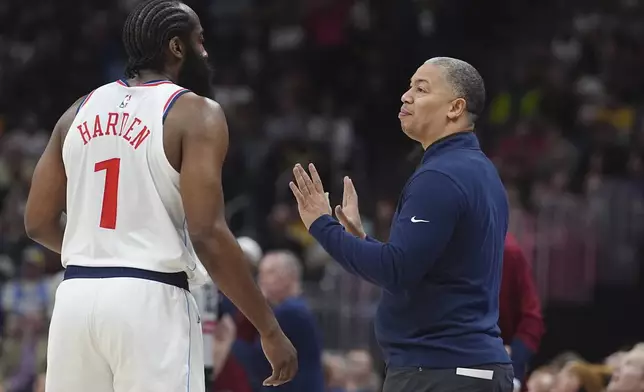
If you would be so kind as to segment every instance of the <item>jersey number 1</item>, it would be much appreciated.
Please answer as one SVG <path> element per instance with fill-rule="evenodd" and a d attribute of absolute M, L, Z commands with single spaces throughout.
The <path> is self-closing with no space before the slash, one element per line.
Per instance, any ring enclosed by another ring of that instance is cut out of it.
<path fill-rule="evenodd" d="M 97 172 L 105 170 L 105 182 L 103 194 L 103 198 L 100 221 L 100 227 L 107 229 L 115 229 L 117 214 L 117 207 L 118 191 L 120 167 L 120 158 L 114 158 L 96 163 L 94 170 Z"/>

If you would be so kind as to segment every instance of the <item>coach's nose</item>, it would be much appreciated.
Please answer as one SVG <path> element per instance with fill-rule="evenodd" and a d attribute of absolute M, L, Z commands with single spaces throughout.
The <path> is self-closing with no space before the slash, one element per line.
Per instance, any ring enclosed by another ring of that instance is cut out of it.
<path fill-rule="evenodd" d="M 410 95 L 410 90 L 412 89 L 408 89 L 401 97 L 401 101 L 406 104 L 410 104 L 413 103 L 413 99 L 411 93 Z"/>

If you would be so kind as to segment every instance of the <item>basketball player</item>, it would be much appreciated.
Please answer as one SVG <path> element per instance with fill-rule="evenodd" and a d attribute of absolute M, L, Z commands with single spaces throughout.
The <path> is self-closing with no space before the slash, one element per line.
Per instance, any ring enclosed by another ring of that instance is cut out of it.
<path fill-rule="evenodd" d="M 205 97 L 210 75 L 203 43 L 203 31 L 197 16 L 190 8 L 176 0 L 151 0 L 138 5 L 127 18 L 122 36 L 129 59 L 125 79 L 99 87 L 74 103 L 60 118 L 34 173 L 25 214 L 25 225 L 29 237 L 60 254 L 67 273 L 58 290 L 50 328 L 46 387 L 48 392 L 191 392 L 204 390 L 203 349 L 199 315 L 187 285 L 204 283 L 207 271 L 219 288 L 240 308 L 260 332 L 264 351 L 274 370 L 264 385 L 279 385 L 292 379 L 297 370 L 297 356 L 243 262 L 243 254 L 225 222 L 221 172 L 228 145 L 228 129 L 221 107 Z M 63 210 L 68 218 L 64 230 L 60 222 Z"/>

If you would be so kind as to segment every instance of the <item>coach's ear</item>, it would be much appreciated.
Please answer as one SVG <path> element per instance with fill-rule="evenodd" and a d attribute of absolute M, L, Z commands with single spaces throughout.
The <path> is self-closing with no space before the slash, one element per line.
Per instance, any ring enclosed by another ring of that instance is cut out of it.
<path fill-rule="evenodd" d="M 466 110 L 466 101 L 462 98 L 458 98 L 451 102 L 451 106 L 450 109 L 447 114 L 448 118 L 453 121 L 454 120 L 458 119 Z"/>
<path fill-rule="evenodd" d="M 184 52 L 184 47 L 183 43 L 179 37 L 177 36 L 176 36 L 171 39 L 170 39 L 168 48 L 173 57 L 177 58 L 178 59 L 183 59 L 185 51 Z"/>

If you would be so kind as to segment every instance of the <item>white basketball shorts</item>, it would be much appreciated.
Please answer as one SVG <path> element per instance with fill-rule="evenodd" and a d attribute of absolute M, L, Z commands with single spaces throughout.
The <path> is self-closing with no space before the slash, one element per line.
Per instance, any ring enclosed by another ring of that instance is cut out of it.
<path fill-rule="evenodd" d="M 46 379 L 46 392 L 204 392 L 205 388 L 203 361 L 204 356 L 200 320 L 196 304 L 190 292 L 166 283 L 130 277 L 112 277 L 108 278 L 79 278 L 64 280 L 58 288 L 50 327 Z"/>

